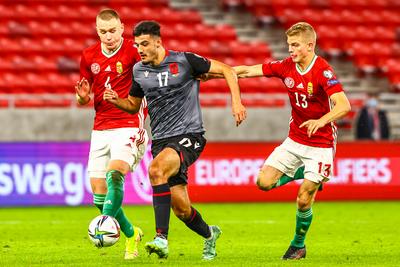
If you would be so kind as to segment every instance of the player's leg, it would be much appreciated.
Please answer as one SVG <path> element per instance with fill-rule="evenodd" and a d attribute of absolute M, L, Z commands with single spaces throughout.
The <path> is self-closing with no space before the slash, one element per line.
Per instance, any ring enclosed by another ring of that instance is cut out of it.
<path fill-rule="evenodd" d="M 270 155 L 265 162 L 258 175 L 257 180 L 257 185 L 260 189 L 264 191 L 268 191 L 272 189 L 283 185 L 295 179 L 299 179 L 304 177 L 303 172 L 304 168 L 300 167 L 302 163 L 297 156 L 292 153 L 287 149 L 286 141 L 276 148 Z"/>
<path fill-rule="evenodd" d="M 260 170 L 257 177 L 257 181 L 256 183 L 259 189 L 263 190 L 264 191 L 268 191 L 276 187 L 277 181 L 281 178 L 284 173 L 274 167 L 268 165 L 264 165 Z"/>
<path fill-rule="evenodd" d="M 201 236 L 205 238 L 204 250 L 203 251 L 203 259 L 212 260 L 216 255 L 216 241 L 219 237 L 222 232 L 218 226 L 209 226 L 203 219 L 199 211 L 192 206 L 188 195 L 187 188 L 186 184 L 178 184 L 170 187 L 171 191 L 172 201 L 172 208 L 176 216 L 185 223 L 186 226 Z"/>
<path fill-rule="evenodd" d="M 333 156 L 333 148 L 318 148 L 300 145 L 296 148 L 305 166 L 305 178 L 299 189 L 297 199 L 296 226 L 295 235 L 288 249 L 282 258 L 283 259 L 298 259 L 305 258 L 306 252 L 304 241 L 309 228 L 311 224 L 313 215 L 312 206 L 317 192 L 322 182 L 328 181 L 332 170 Z"/>
<path fill-rule="evenodd" d="M 282 186 L 286 184 L 295 180 L 304 179 L 304 166 L 300 166 L 302 167 L 298 168 L 293 176 L 290 176 L 286 174 L 283 174 L 278 180 L 275 185 L 272 186 L 272 188 L 274 188 Z"/>
<path fill-rule="evenodd" d="M 109 160 L 109 147 L 107 138 L 107 134 L 103 131 L 92 131 L 90 148 L 88 164 L 88 170 L 93 196 L 93 203 L 100 211 L 102 214 L 106 193 L 107 195 L 107 185 L 105 180 L 106 174 L 106 166 Z"/>
<path fill-rule="evenodd" d="M 107 185 L 105 181 L 105 178 L 90 178 L 90 181 L 93 194 L 93 202 L 95 206 L 99 209 L 100 213 L 102 213 L 104 204 L 105 197 L 107 193 Z"/>
<path fill-rule="evenodd" d="M 168 240 L 167 242 L 170 218 L 171 200 L 171 195 L 170 188 L 168 184 L 168 178 L 175 175 L 179 171 L 180 163 L 180 159 L 175 150 L 169 147 L 161 148 L 161 150 L 158 154 L 158 147 L 157 143 L 153 143 L 152 151 L 155 156 L 149 167 L 149 174 L 150 180 L 153 190 L 153 205 L 155 217 L 156 229 L 156 236 L 153 241 L 146 243 L 145 247 L 149 254 L 156 253 L 161 258 L 168 258 Z"/>
<path fill-rule="evenodd" d="M 107 168 L 106 179 L 107 187 L 108 189 L 103 210 L 103 214 L 111 216 L 116 217 L 118 210 L 121 208 L 124 195 L 124 185 L 125 175 L 129 172 L 130 168 L 129 164 L 127 162 L 120 160 L 110 160 Z"/>
<path fill-rule="evenodd" d="M 131 128 L 115 129 L 111 132 L 112 138 L 111 137 L 110 160 L 107 167 L 106 180 L 108 189 L 103 210 L 103 214 L 115 217 L 115 218 L 119 223 L 122 231 L 126 237 L 125 259 L 132 259 L 138 257 L 138 249 L 137 247 L 143 235 L 142 230 L 138 227 L 133 226 L 125 214 L 122 208 L 122 204 L 124 196 L 124 187 L 125 177 L 127 173 L 135 168 L 143 156 L 148 140 L 146 131 L 143 129 Z"/>
<path fill-rule="evenodd" d="M 313 215 L 312 210 L 312 204 L 314 200 L 319 187 L 319 183 L 318 183 L 305 179 L 299 189 L 297 199 L 296 225 L 295 234 L 293 239 L 288 249 L 281 259 L 285 260 L 290 259 L 298 259 L 305 258 L 306 254 L 305 244 L 304 243 L 306 235 L 311 224 Z"/>
<path fill-rule="evenodd" d="M 205 238 L 210 238 L 211 234 L 208 224 L 203 220 L 201 214 L 193 207 L 191 205 L 187 190 L 187 186 L 184 184 L 178 184 L 170 187 L 171 193 L 171 206 L 174 213 L 179 219 L 185 223 L 187 227 L 201 236 Z"/>

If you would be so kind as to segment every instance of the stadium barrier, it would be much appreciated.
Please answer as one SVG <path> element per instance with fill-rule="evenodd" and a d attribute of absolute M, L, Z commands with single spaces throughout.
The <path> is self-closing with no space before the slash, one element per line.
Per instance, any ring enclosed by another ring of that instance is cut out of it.
<path fill-rule="evenodd" d="M 87 173 L 87 158 L 89 147 L 89 142 L 47 142 L 45 143 L 0 143 L 0 206 L 61 205 L 86 205 L 92 203 L 89 179 Z M 245 202 L 268 201 L 291 201 L 295 200 L 299 182 L 294 182 L 269 192 L 264 192 L 256 189 L 255 182 L 259 168 L 278 143 L 209 143 L 200 158 L 189 170 L 189 192 L 194 202 Z M 317 195 L 317 200 L 387 200 L 400 199 L 400 142 L 357 142 L 353 143 L 339 143 L 331 181 L 324 186 L 324 190 Z M 149 148 L 135 173 L 126 177 L 124 204 L 150 204 L 152 199 L 152 192 L 147 173 L 148 166 L 152 158 Z"/>

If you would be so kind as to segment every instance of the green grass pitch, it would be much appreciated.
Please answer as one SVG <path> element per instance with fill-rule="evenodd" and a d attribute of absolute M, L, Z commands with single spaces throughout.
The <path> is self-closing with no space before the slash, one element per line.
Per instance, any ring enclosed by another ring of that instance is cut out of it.
<path fill-rule="evenodd" d="M 25 208 L 0 208 L 0 266 L 184 266 L 358 266 L 400 266 L 400 202 L 318 202 L 313 206 L 314 218 L 306 240 L 307 250 L 307 259 L 298 261 L 282 261 L 280 258 L 287 248 L 294 232 L 295 216 L 295 203 L 230 204 L 199 204 L 195 205 L 209 224 L 218 224 L 223 232 L 217 244 L 218 257 L 212 262 L 202 262 L 201 257 L 203 240 L 191 231 L 172 214 L 169 240 L 170 255 L 167 260 L 158 260 L 154 254 L 148 258 L 141 243 L 140 250 L 140 257 L 132 261 L 123 260 L 124 240 L 123 236 L 117 244 L 109 248 L 97 249 L 88 241 L 87 227 L 91 219 L 97 215 L 97 209 L 93 207 L 47 207 Z M 144 243 L 151 240 L 154 234 L 154 224 L 152 206 L 129 206 L 124 208 L 129 217 L 145 231 Z"/>

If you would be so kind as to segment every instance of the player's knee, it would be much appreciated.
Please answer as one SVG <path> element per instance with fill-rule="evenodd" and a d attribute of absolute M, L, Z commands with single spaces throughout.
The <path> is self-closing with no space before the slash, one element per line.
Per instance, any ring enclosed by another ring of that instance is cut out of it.
<path fill-rule="evenodd" d="M 163 172 L 161 168 L 157 165 L 151 164 L 149 168 L 149 177 L 152 182 L 163 182 Z"/>
<path fill-rule="evenodd" d="M 273 188 L 273 184 L 267 179 L 264 172 L 260 172 L 258 175 L 256 184 L 260 190 L 267 191 L 271 190 Z"/>

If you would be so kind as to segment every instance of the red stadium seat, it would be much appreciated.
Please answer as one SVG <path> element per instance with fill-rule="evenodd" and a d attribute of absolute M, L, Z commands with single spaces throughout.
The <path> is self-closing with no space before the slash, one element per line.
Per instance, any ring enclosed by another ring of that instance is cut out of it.
<path fill-rule="evenodd" d="M 202 18 L 199 12 L 195 11 L 187 10 L 183 10 L 180 12 L 181 22 L 191 24 L 201 23 L 202 22 Z"/>
<path fill-rule="evenodd" d="M 71 106 L 72 102 L 71 100 L 65 99 L 28 99 L 19 99 L 19 98 L 14 101 L 14 106 L 17 108 L 58 108 L 62 107 L 63 108 Z"/>
<path fill-rule="evenodd" d="M 203 93 L 229 93 L 229 89 L 227 85 L 225 80 L 219 79 L 215 79 L 205 82 L 201 82 L 200 87 L 200 92 Z"/>
<path fill-rule="evenodd" d="M 261 98 L 243 98 L 242 101 L 243 105 L 249 107 L 253 107 L 272 108 L 277 108 L 277 107 L 281 108 L 285 106 L 286 105 L 286 101 L 283 99 L 269 99 L 267 94 L 265 97 Z"/>
<path fill-rule="evenodd" d="M 200 105 L 204 107 L 224 107 L 228 105 L 229 104 L 227 100 L 228 96 L 226 96 L 222 98 L 207 98 L 201 97 L 200 100 Z"/>
<path fill-rule="evenodd" d="M 28 38 L 31 34 L 31 32 L 28 26 L 24 23 L 13 21 L 9 21 L 8 26 L 8 31 L 10 36 L 14 38 L 17 37 L 22 37 L 27 36 Z"/>
<path fill-rule="evenodd" d="M 363 18 L 359 13 L 359 12 L 347 10 L 344 10 L 338 13 L 337 16 L 338 20 L 340 21 L 342 25 L 354 26 L 361 25 L 364 21 L 363 22 Z"/>
<path fill-rule="evenodd" d="M 9 5 L 5 5 L 1 3 L 0 4 L 0 12 L 2 19 L 6 19 L 7 20 L 13 19 L 14 17 L 15 12 L 14 11 L 12 7 L 11 9 Z"/>
<path fill-rule="evenodd" d="M 13 63 L 13 57 L 11 56 L 4 56 L 0 61 L 0 73 L 9 72 L 7 71 L 12 71 L 16 68 L 15 67 Z"/>
<path fill-rule="evenodd" d="M 200 41 L 200 42 L 194 40 L 187 42 L 187 49 L 192 52 L 205 57 L 210 57 L 211 55 L 211 51 L 209 46 Z"/>
<path fill-rule="evenodd" d="M 37 13 L 37 11 L 29 6 L 24 4 L 16 4 L 13 8 L 12 13 L 13 11 L 13 16 L 11 16 L 15 19 L 17 19 L 20 21 L 27 21 L 38 16 Z"/>
<path fill-rule="evenodd" d="M 0 108 L 8 108 L 9 106 L 9 101 L 6 99 L 0 99 Z"/>

